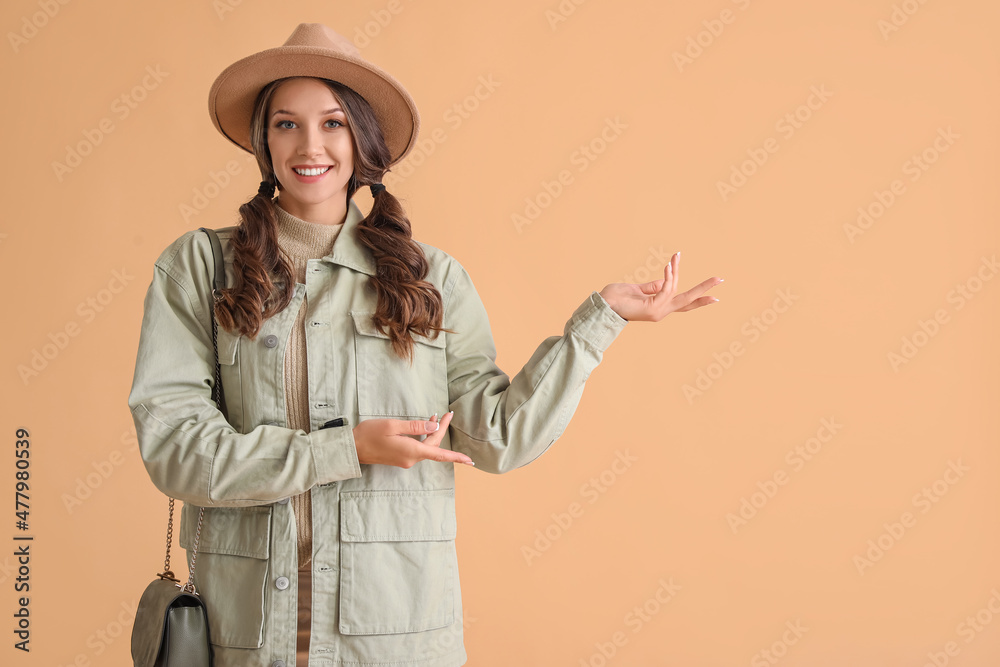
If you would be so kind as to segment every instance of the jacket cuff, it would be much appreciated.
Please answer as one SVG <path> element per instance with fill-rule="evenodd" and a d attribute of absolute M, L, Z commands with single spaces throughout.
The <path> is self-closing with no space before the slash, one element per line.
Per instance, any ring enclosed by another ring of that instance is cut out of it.
<path fill-rule="evenodd" d="M 625 327 L 628 321 L 615 312 L 603 297 L 597 291 L 593 291 L 581 305 L 573 313 L 564 330 L 564 334 L 575 333 L 601 352 L 605 351 Z"/>
<path fill-rule="evenodd" d="M 308 433 L 318 484 L 323 484 L 333 481 L 361 477 L 361 471 L 352 429 L 349 424 L 343 426 L 326 428 L 313 431 Z"/>

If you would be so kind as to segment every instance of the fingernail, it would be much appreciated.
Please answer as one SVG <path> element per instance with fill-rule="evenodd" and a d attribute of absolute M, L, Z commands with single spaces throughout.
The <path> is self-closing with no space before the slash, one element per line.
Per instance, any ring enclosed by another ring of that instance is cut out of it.
<path fill-rule="evenodd" d="M 468 465 L 476 466 L 475 465 L 475 463 L 471 461 L 467 462 L 462 462 L 465 463 Z"/>
<path fill-rule="evenodd" d="M 425 424 L 428 432 L 434 432 L 438 430 L 440 426 L 439 422 L 426 421 Z"/>

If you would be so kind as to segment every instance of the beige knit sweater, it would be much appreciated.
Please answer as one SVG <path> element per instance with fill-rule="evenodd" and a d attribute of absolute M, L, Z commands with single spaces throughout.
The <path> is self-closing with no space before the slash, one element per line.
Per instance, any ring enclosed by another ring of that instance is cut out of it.
<path fill-rule="evenodd" d="M 344 224 L 329 225 L 308 222 L 292 215 L 275 203 L 278 226 L 278 244 L 291 259 L 296 282 L 305 284 L 305 274 L 308 260 L 322 257 L 330 253 L 335 240 Z M 284 388 L 286 400 L 287 428 L 310 431 L 308 404 L 308 387 L 306 345 L 304 326 L 307 304 L 304 299 L 289 338 L 284 363 Z M 311 491 L 290 498 L 296 521 L 299 569 L 307 566 L 311 560 L 312 540 Z"/>

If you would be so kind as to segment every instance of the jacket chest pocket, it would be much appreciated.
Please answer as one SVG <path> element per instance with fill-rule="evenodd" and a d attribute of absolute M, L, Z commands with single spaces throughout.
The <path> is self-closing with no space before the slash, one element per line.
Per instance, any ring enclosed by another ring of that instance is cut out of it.
<path fill-rule="evenodd" d="M 220 646 L 243 648 L 259 648 L 263 643 L 265 589 L 268 572 L 271 509 L 270 505 L 232 508 L 228 507 L 205 507 L 195 563 L 194 580 L 195 588 L 205 603 L 209 621 L 211 643 Z M 187 551 L 187 562 L 190 566 L 200 507 L 185 503 L 182 510 L 179 543 Z M 177 573 L 177 578 L 186 581 L 187 572 Z"/>
<path fill-rule="evenodd" d="M 341 541 L 339 631 L 348 635 L 361 635 L 418 632 L 451 625 L 455 621 L 454 583 L 457 555 L 455 550 L 456 522 L 453 489 L 422 491 L 367 491 L 341 492 L 340 499 Z"/>
<path fill-rule="evenodd" d="M 242 336 L 231 333 L 219 326 L 217 336 L 218 357 L 220 368 L 220 372 L 224 394 L 224 400 L 228 413 L 228 421 L 238 432 L 242 433 L 244 424 L 244 411 L 240 351 Z"/>
<path fill-rule="evenodd" d="M 390 338 L 377 330 L 372 322 L 372 311 L 351 311 L 354 327 L 355 354 L 357 371 L 358 410 L 361 417 L 430 417 L 435 411 L 439 412 L 448 405 L 447 368 L 444 332 L 433 339 L 422 336 L 414 336 L 412 366 L 409 360 L 398 357 L 393 350 Z"/>

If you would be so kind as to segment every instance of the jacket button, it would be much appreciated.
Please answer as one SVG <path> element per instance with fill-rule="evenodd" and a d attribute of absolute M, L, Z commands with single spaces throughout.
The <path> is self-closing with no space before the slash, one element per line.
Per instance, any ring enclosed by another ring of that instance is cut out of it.
<path fill-rule="evenodd" d="M 273 348 L 277 346 L 278 342 L 277 335 L 271 334 L 266 336 L 263 340 L 264 345 L 269 348 Z"/>
<path fill-rule="evenodd" d="M 271 667 L 286 667 L 286 665 L 285 661 L 278 659 L 280 660 L 276 660 L 272 663 Z"/>
<path fill-rule="evenodd" d="M 288 578 L 284 576 L 281 576 L 276 579 L 275 583 L 276 587 L 280 590 L 284 590 L 288 588 L 290 583 Z"/>
<path fill-rule="evenodd" d="M 288 504 L 290 499 L 286 497 L 287 498 L 283 498 L 277 501 L 280 504 Z"/>

